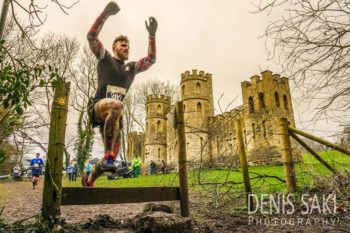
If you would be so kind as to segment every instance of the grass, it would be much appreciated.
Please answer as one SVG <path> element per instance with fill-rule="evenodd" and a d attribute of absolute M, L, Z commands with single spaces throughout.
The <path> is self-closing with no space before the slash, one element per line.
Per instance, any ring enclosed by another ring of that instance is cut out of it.
<path fill-rule="evenodd" d="M 107 176 L 103 176 L 98 179 L 95 183 L 95 187 L 150 187 L 173 186 L 177 186 L 178 184 L 178 179 L 176 174 L 170 173 L 172 174 L 158 175 L 152 175 L 154 176 L 146 175 L 141 175 L 140 174 L 138 178 L 120 178 L 117 180 L 109 180 L 108 181 Z M 63 181 L 63 186 L 66 187 L 77 187 L 81 186 L 81 179 L 82 178 L 78 177 L 76 182 L 69 182 L 67 176 Z"/>
<path fill-rule="evenodd" d="M 202 189 L 207 186 L 213 187 L 217 186 L 222 192 L 228 189 L 232 186 L 232 182 L 242 182 L 242 174 L 238 168 L 230 169 L 209 169 L 198 171 L 189 171 L 189 184 L 192 189 Z M 178 186 L 178 178 L 176 173 L 163 175 L 161 174 L 152 176 L 146 175 L 141 175 L 137 178 L 132 178 L 113 180 L 108 180 L 107 177 L 100 177 L 95 184 L 96 187 L 143 187 Z M 252 188 L 254 190 L 266 193 L 267 192 L 280 192 L 285 190 L 285 184 L 275 178 L 270 178 L 258 179 L 258 175 L 273 176 L 284 180 L 284 173 L 283 166 L 252 166 L 249 168 L 251 180 Z M 298 186 L 301 187 L 312 187 L 315 182 L 315 178 L 320 177 L 329 176 L 332 174 L 310 154 L 306 154 L 302 156 L 303 162 L 295 164 Z M 339 170 L 350 170 L 350 157 L 336 151 L 325 151 L 318 154 L 326 161 Z M 69 182 L 65 178 L 62 186 L 69 187 L 73 187 L 80 186 L 80 179 L 76 182 Z M 235 188 L 243 190 L 243 184 L 240 184 Z M 225 185 L 221 184 L 226 181 L 230 181 Z M 200 181 L 203 185 L 198 185 Z M 207 185 L 210 183 L 215 183 L 211 185 Z"/>

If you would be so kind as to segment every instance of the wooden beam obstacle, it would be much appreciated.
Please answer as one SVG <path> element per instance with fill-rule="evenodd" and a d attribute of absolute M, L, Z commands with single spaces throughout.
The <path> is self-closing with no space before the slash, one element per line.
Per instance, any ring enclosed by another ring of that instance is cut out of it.
<path fill-rule="evenodd" d="M 186 147 L 183 112 L 183 103 L 181 101 L 176 103 L 176 126 L 179 144 L 179 163 L 179 187 L 147 187 L 125 188 L 95 188 L 81 187 L 77 188 L 71 187 L 66 187 L 62 188 L 61 205 L 79 205 L 102 204 L 138 203 L 141 202 L 168 201 L 173 201 L 177 200 L 180 201 L 180 207 L 182 217 L 189 217 L 189 203 L 187 179 L 187 168 Z"/>
<path fill-rule="evenodd" d="M 63 187 L 62 192 L 61 205 L 81 205 L 104 204 L 110 204 L 133 203 L 145 202 L 162 201 L 169 201 L 180 200 L 180 187 L 163 187 L 121 188 L 89 188 L 81 187 L 77 188 L 71 187 Z"/>

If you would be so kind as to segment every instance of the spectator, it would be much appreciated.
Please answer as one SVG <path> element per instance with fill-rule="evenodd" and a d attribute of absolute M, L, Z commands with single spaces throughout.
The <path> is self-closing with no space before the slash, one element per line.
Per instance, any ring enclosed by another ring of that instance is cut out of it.
<path fill-rule="evenodd" d="M 76 181 L 78 173 L 78 165 L 76 160 L 74 160 L 73 163 L 72 177 L 72 181 Z"/>
<path fill-rule="evenodd" d="M 13 169 L 13 177 L 20 177 L 21 175 L 21 169 L 19 165 L 20 164 L 16 164 Z"/>
<path fill-rule="evenodd" d="M 74 179 L 72 179 L 73 167 L 71 162 L 70 162 L 67 167 L 66 171 L 70 182 L 71 181 Z"/>
<path fill-rule="evenodd" d="M 152 175 L 156 175 L 157 171 L 157 166 L 155 162 L 153 161 L 151 161 L 150 166 L 150 174 Z"/>
<path fill-rule="evenodd" d="M 88 161 L 88 162 L 85 168 L 86 175 L 89 175 L 91 173 L 92 167 L 92 161 Z"/>
<path fill-rule="evenodd" d="M 132 162 L 132 173 L 134 178 L 138 177 L 139 171 L 141 164 L 141 160 L 140 156 L 136 154 Z"/>
<path fill-rule="evenodd" d="M 167 173 L 166 172 L 166 166 L 167 168 L 165 161 L 163 160 L 162 159 L 160 167 L 163 174 Z"/>

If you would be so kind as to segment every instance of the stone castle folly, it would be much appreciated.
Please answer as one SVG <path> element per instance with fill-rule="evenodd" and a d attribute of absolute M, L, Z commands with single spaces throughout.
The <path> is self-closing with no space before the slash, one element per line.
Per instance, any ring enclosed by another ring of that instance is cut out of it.
<path fill-rule="evenodd" d="M 185 130 L 187 159 L 195 164 L 199 162 L 211 166 L 227 166 L 240 163 L 236 143 L 236 135 L 234 125 L 234 119 L 238 117 L 241 121 L 249 164 L 277 164 L 282 162 L 282 152 L 278 130 L 278 118 L 285 117 L 291 126 L 295 126 L 294 116 L 288 79 L 270 71 L 263 71 L 260 76 L 256 75 L 241 83 L 243 104 L 229 111 L 219 115 L 214 115 L 214 111 L 212 83 L 212 75 L 203 71 L 192 70 L 192 72 L 186 71 L 181 76 L 181 99 L 184 105 Z M 144 166 L 148 166 L 151 160 L 159 164 L 163 160 L 169 165 L 176 165 L 178 144 L 171 119 L 174 114 L 174 106 L 171 106 L 171 97 L 154 95 L 147 97 L 146 110 L 146 129 L 144 133 L 133 132 L 128 135 L 128 145 L 127 156 L 130 161 L 134 154 L 141 154 Z M 300 154 L 293 143 L 293 150 L 297 159 Z"/>

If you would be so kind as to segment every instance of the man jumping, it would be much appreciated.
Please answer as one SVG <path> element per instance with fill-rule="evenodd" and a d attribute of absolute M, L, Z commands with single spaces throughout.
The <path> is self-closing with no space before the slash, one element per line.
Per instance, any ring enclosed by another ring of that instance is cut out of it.
<path fill-rule="evenodd" d="M 156 60 L 155 34 L 157 29 L 157 20 L 153 17 L 149 17 L 149 23 L 145 22 L 147 30 L 149 34 L 149 39 L 148 56 L 136 62 L 131 62 L 125 63 L 129 56 L 129 39 L 125 36 L 120 36 L 115 39 L 112 46 L 113 55 L 110 54 L 103 46 L 98 37 L 104 23 L 110 16 L 118 13 L 120 9 L 116 3 L 110 2 L 101 14 L 96 20 L 89 31 L 87 37 L 90 48 L 98 60 L 97 72 L 98 78 L 98 84 L 96 94 L 90 101 L 88 105 L 88 111 L 90 120 L 93 127 L 99 126 L 104 143 L 104 156 L 96 165 L 91 174 L 82 178 L 82 182 L 83 186 L 92 187 L 95 180 L 105 172 L 114 167 L 114 162 L 119 151 L 120 145 L 120 131 L 122 124 L 121 118 L 123 111 L 123 100 L 134 79 L 135 75 L 140 72 L 147 70 Z"/>

